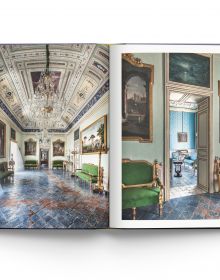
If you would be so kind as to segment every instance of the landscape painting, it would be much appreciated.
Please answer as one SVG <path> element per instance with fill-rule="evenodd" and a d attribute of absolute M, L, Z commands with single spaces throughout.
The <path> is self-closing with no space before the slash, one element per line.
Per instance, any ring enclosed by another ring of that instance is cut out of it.
<path fill-rule="evenodd" d="M 107 130 L 106 124 L 107 116 L 103 116 L 103 117 L 99 119 L 86 128 L 81 132 L 81 134 L 82 154 L 91 153 L 107 152 L 106 151 L 106 147 L 107 143 L 106 136 Z"/>
<path fill-rule="evenodd" d="M 36 155 L 36 142 L 31 139 L 29 139 L 29 140 L 25 142 L 25 156 L 29 156 L 29 155 L 33 156 L 31 155 Z"/>
<path fill-rule="evenodd" d="M 53 143 L 53 156 L 64 156 L 65 152 L 65 142 L 61 141 L 62 140 L 58 140 L 54 142 Z"/>
<path fill-rule="evenodd" d="M 5 150 L 6 142 L 5 144 L 6 132 L 6 125 L 2 122 L 0 120 L 0 158 L 4 158 L 5 156 Z"/>
<path fill-rule="evenodd" d="M 211 61 L 209 56 L 202 55 L 190 53 L 170 53 L 169 56 L 169 81 L 181 83 L 191 85 L 203 87 L 208 88 L 210 88 L 210 65 Z"/>
<path fill-rule="evenodd" d="M 135 58 L 132 54 L 123 54 L 122 57 L 122 136 L 123 140 L 127 140 L 132 141 L 134 140 L 148 142 L 152 142 L 152 95 L 153 73 L 153 65 L 143 64 L 139 58 Z"/>

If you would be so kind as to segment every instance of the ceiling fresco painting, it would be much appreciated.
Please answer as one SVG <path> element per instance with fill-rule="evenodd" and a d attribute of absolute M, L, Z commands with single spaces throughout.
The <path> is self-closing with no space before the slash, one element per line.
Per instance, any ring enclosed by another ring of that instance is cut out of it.
<path fill-rule="evenodd" d="M 90 108 L 88 104 L 94 105 L 103 94 L 108 91 L 109 67 L 109 51 L 108 46 L 104 45 L 88 44 L 49 44 L 50 54 L 50 72 L 52 75 L 55 86 L 55 91 L 58 92 L 59 102 L 65 103 L 65 107 L 59 117 L 50 129 L 56 131 L 67 131 L 80 116 Z M 32 131 L 41 129 L 31 113 L 32 104 L 34 99 L 34 95 L 40 79 L 41 73 L 45 71 L 46 65 L 46 54 L 45 45 L 41 44 L 29 45 L 12 45 L 0 45 L 0 106 L 23 131 Z"/>
<path fill-rule="evenodd" d="M 31 76 L 32 80 L 33 90 L 34 90 L 34 92 L 37 87 L 39 83 L 41 76 L 43 72 L 37 71 L 39 72 L 31 72 Z M 51 73 L 51 77 L 52 76 L 55 87 L 55 91 L 59 90 L 59 84 L 61 73 L 62 72 L 59 72 L 55 71 Z"/>

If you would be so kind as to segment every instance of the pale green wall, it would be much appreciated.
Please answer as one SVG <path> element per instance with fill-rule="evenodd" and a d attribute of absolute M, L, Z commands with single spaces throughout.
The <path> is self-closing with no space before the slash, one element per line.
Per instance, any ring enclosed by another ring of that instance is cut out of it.
<path fill-rule="evenodd" d="M 163 61 L 163 54 L 134 54 L 134 56 L 140 58 L 143 62 L 154 65 L 154 74 L 153 97 L 153 143 L 140 143 L 136 141 L 124 141 L 122 145 L 122 158 L 139 159 L 145 159 L 152 162 L 155 158 L 161 162 L 163 161 L 164 147 L 164 96 L 164 89 L 163 68 L 164 70 Z M 214 54 L 213 57 L 213 156 L 220 156 L 219 130 L 220 120 L 219 104 L 220 102 L 218 94 L 218 80 L 220 80 L 220 54 Z"/>
<path fill-rule="evenodd" d="M 123 141 L 122 148 L 122 158 L 137 159 L 144 159 L 153 162 L 156 158 L 159 162 L 163 162 L 164 146 L 164 136 L 163 138 L 164 132 L 164 101 L 163 72 L 163 54 L 157 54 L 134 54 L 134 56 L 139 58 L 145 63 L 154 65 L 154 73 L 153 96 L 153 143 L 140 143 L 137 141 Z"/>

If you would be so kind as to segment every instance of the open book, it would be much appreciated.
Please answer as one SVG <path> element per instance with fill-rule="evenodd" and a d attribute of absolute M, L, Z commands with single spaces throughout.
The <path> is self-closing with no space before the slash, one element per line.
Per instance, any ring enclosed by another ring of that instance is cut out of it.
<path fill-rule="evenodd" d="M 65 229 L 114 228 L 159 228 L 182 227 L 220 227 L 220 138 L 219 134 L 220 62 L 220 45 L 125 45 L 66 44 L 33 45 L 0 45 L 0 228 L 39 228 Z"/>

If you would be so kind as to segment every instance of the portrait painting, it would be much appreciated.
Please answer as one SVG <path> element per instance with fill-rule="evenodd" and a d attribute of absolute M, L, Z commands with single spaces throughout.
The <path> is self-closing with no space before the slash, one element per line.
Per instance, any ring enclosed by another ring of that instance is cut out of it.
<path fill-rule="evenodd" d="M 146 64 L 142 63 L 140 59 L 131 54 L 122 54 L 122 140 L 135 141 L 152 142 L 152 96 L 153 74 L 154 69 L 153 65 Z"/>
<path fill-rule="evenodd" d="M 5 158 L 6 140 L 6 125 L 2 122 L 0 120 L 0 158 Z"/>
<path fill-rule="evenodd" d="M 60 140 L 56 140 L 58 141 L 53 142 L 53 156 L 64 156 L 65 152 L 65 142 Z"/>
<path fill-rule="evenodd" d="M 25 141 L 25 156 L 31 156 L 29 155 L 33 156 L 36 155 L 36 146 L 37 142 L 33 141 L 35 140 L 30 139 L 27 141 Z"/>
<path fill-rule="evenodd" d="M 106 152 L 107 138 L 106 139 L 107 129 L 107 116 L 103 116 L 82 131 L 81 132 L 81 144 L 82 150 L 81 148 L 82 154 L 90 153 L 93 153 Z"/>

